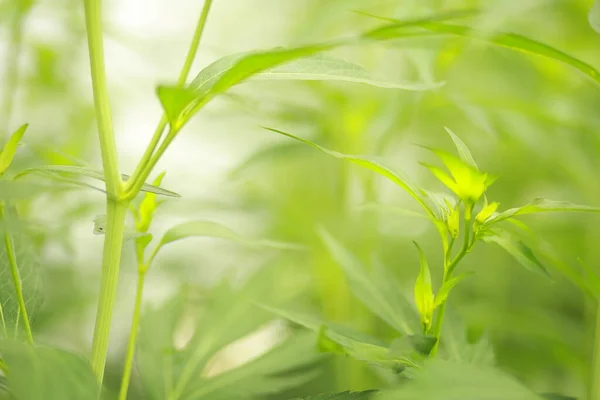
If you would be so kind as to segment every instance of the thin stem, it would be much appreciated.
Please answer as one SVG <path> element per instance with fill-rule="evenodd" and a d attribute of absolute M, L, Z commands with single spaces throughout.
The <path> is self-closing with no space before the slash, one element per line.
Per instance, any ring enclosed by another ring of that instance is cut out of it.
<path fill-rule="evenodd" d="M 29 9 L 23 9 L 18 3 L 12 23 L 11 22 L 9 45 L 6 58 L 7 62 L 6 69 L 6 85 L 4 89 L 3 112 L 0 119 L 4 123 L 6 132 L 10 131 L 10 121 L 13 111 L 19 74 L 19 58 L 21 51 L 23 40 L 23 22 Z"/>
<path fill-rule="evenodd" d="M 196 28 L 186 58 L 179 75 L 177 82 L 177 86 L 182 86 L 185 84 L 197 53 L 200 42 L 206 23 L 209 12 L 212 4 L 212 0 L 205 0 L 201 14 L 197 23 Z M 142 173 L 146 170 L 146 166 L 151 159 L 159 143 L 167 124 L 167 116 L 163 114 L 150 142 L 135 170 L 130 180 L 127 184 L 127 192 L 138 186 L 138 181 L 142 179 L 142 185 L 147 177 Z"/>
<path fill-rule="evenodd" d="M 122 183 L 118 167 L 118 159 L 113 129 L 108 92 L 106 82 L 103 45 L 101 11 L 101 0 L 84 0 L 85 14 L 92 83 L 95 107 L 98 131 L 107 192 L 117 198 L 121 195 Z"/>
<path fill-rule="evenodd" d="M 97 310 L 92 350 L 91 364 L 94 372 L 99 382 L 102 383 L 107 354 L 111 323 L 118 281 L 121 254 L 124 232 L 124 223 L 128 208 L 128 204 L 123 202 L 118 202 L 109 198 L 107 201 L 107 224 L 103 251 L 102 270 L 100 294 Z"/>
<path fill-rule="evenodd" d="M 592 364 L 591 368 L 590 387 L 589 400 L 600 400 L 600 302 L 596 297 L 595 301 L 596 309 L 595 336 L 594 339 Z"/>
<path fill-rule="evenodd" d="M 464 228 L 464 237 L 462 246 L 458 254 L 448 264 L 449 256 L 449 250 L 443 259 L 445 259 L 443 283 L 445 283 L 452 278 L 454 270 L 458 264 L 470 250 L 472 246 L 471 235 L 471 219 L 472 207 L 468 206 L 465 211 Z M 447 302 L 447 300 L 440 304 L 437 311 L 433 328 L 433 335 L 436 340 L 436 342 L 430 353 L 430 357 L 436 357 L 439 346 L 445 313 Z"/>
<path fill-rule="evenodd" d="M 0 314 L 2 325 L 3 332 L 5 337 L 8 337 L 8 333 L 6 325 L 6 321 L 5 318 L 2 304 L 0 302 Z"/>
<path fill-rule="evenodd" d="M 3 204 L 0 208 L 0 212 L 1 216 L 5 221 L 4 243 L 7 256 L 9 263 L 19 310 L 19 313 L 23 315 L 23 323 L 28 342 L 33 345 L 34 341 L 23 294 L 22 283 L 18 267 L 13 241 L 9 231 L 8 222 L 6 218 L 5 206 Z"/>
<path fill-rule="evenodd" d="M 127 397 L 129 384 L 130 382 L 134 359 L 137 336 L 139 329 L 139 323 L 140 319 L 144 284 L 146 271 L 146 267 L 141 264 L 138 268 L 138 277 L 135 302 L 131 328 L 128 344 L 124 369 L 119 396 L 119 400 L 125 400 Z"/>

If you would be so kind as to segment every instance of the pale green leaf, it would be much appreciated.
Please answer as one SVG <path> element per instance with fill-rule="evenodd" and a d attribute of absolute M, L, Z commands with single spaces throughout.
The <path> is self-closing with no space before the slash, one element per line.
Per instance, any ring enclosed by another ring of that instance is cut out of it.
<path fill-rule="evenodd" d="M 540 198 L 536 198 L 531 202 L 523 206 L 510 209 L 497 214 L 488 219 L 485 224 L 487 225 L 505 220 L 516 216 L 536 213 L 549 212 L 600 212 L 600 207 L 596 207 L 576 204 L 566 201 L 557 201 Z"/>
<path fill-rule="evenodd" d="M 465 278 L 472 273 L 463 273 L 458 275 L 451 278 L 443 283 L 435 297 L 434 309 L 436 308 L 446 301 L 452 289 Z"/>
<path fill-rule="evenodd" d="M 453 132 L 449 128 L 445 127 L 446 132 L 449 134 L 455 145 L 462 161 L 466 164 L 478 169 L 477 163 L 475 161 L 470 151 L 464 142 Z"/>
<path fill-rule="evenodd" d="M 467 328 L 462 319 L 455 313 L 450 310 L 447 310 L 442 331 L 440 352 L 442 357 L 447 360 L 483 366 L 493 366 L 495 362 L 494 350 L 487 336 L 483 335 L 476 341 L 469 340 L 467 333 Z"/>
<path fill-rule="evenodd" d="M 599 0 L 595 0 L 589 12 L 588 17 L 589 22 L 592 29 L 598 33 L 600 33 L 600 2 Z"/>
<path fill-rule="evenodd" d="M 156 210 L 159 204 L 156 199 L 156 193 L 146 192 L 139 206 L 139 210 L 137 214 L 136 223 L 136 230 L 139 232 L 147 232 Z M 165 175 L 165 172 L 161 172 L 152 184 L 153 186 L 158 187 L 160 186 Z"/>
<path fill-rule="evenodd" d="M 467 26 L 437 22 L 431 19 L 416 20 L 409 24 L 405 21 L 401 21 L 383 17 L 375 17 L 392 23 L 367 33 L 363 37 L 378 40 L 385 40 L 415 36 L 453 35 L 471 38 L 515 51 L 522 52 L 557 61 L 574 68 L 593 80 L 596 84 L 600 84 L 600 72 L 591 65 L 564 52 L 548 45 L 521 35 L 513 33 L 495 32 L 491 34 L 478 31 Z M 414 28 L 421 28 L 426 31 L 414 31 Z"/>
<path fill-rule="evenodd" d="M 512 236 L 509 232 L 502 230 L 494 230 L 493 232 L 489 231 L 485 233 L 482 237 L 483 240 L 489 243 L 494 243 L 498 245 L 511 255 L 523 266 L 531 271 L 540 273 L 546 276 L 549 276 L 546 268 L 538 259 L 531 248 L 522 241 Z"/>
<path fill-rule="evenodd" d="M 13 133 L 5 145 L 0 154 L 0 175 L 2 175 L 8 168 L 11 164 L 16 153 L 19 144 L 26 130 L 27 130 L 28 124 L 23 124 L 18 130 Z"/>
<path fill-rule="evenodd" d="M 377 173 L 393 182 L 402 188 L 418 202 L 425 210 L 429 215 L 435 218 L 435 214 L 431 208 L 426 202 L 422 191 L 409 182 L 407 178 L 376 161 L 365 156 L 349 155 L 330 150 L 314 143 L 310 141 L 279 130 L 265 127 L 264 129 L 286 136 L 311 146 L 330 156 L 341 159 L 346 160 Z"/>
<path fill-rule="evenodd" d="M 434 298 L 429 267 L 426 258 L 425 254 L 417 242 L 413 242 L 413 243 L 418 251 L 420 260 L 420 271 L 417 277 L 414 287 L 414 296 L 417 307 L 421 315 L 421 321 L 426 331 L 431 326 L 434 308 Z"/>
<path fill-rule="evenodd" d="M 330 254 L 343 270 L 349 282 L 353 294 L 375 314 L 396 330 L 404 334 L 414 334 L 413 314 L 407 310 L 407 305 L 404 299 L 397 293 L 398 289 L 396 285 L 393 285 L 394 278 L 384 275 L 383 268 L 369 272 L 357 257 L 351 253 L 347 249 L 325 230 L 321 229 L 319 233 Z M 390 285 L 395 286 L 395 293 L 385 288 Z"/>
<path fill-rule="evenodd" d="M 182 113 L 193 103 L 197 96 L 195 92 L 187 88 L 166 86 L 157 86 L 156 93 L 160 101 L 168 121 L 176 130 L 179 126 L 179 119 Z"/>
<path fill-rule="evenodd" d="M 85 167 L 68 165 L 48 165 L 31 168 L 21 171 L 14 179 L 33 173 L 71 174 L 83 176 L 103 181 L 106 180 L 102 171 L 100 171 Z M 144 184 L 141 189 L 141 191 L 153 193 L 169 197 L 181 197 L 179 194 L 150 184 Z M 128 175 L 122 174 L 122 178 L 126 181 L 130 178 Z"/>

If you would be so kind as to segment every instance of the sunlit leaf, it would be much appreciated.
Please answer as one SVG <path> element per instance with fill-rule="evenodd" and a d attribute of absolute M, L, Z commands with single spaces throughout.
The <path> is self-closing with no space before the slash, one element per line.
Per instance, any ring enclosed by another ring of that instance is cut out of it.
<path fill-rule="evenodd" d="M 588 17 L 589 22 L 592 29 L 598 33 L 600 33 L 600 2 L 599 0 L 595 0 L 589 12 Z"/>
<path fill-rule="evenodd" d="M 100 171 L 85 167 L 68 165 L 47 165 L 32 168 L 21 171 L 15 178 L 27 175 L 33 173 L 44 173 L 67 174 L 72 174 L 91 178 L 103 181 L 106 180 L 102 171 Z M 181 197 L 180 195 L 174 192 L 148 184 L 144 184 L 141 189 L 141 191 L 154 193 L 160 195 L 171 197 Z M 122 174 L 122 178 L 126 181 L 130 178 L 128 175 Z"/>
<path fill-rule="evenodd" d="M 264 127 L 268 130 L 294 139 L 311 146 L 330 156 L 349 161 L 360 166 L 371 170 L 395 183 L 402 188 L 416 200 L 425 210 L 429 215 L 435 218 L 435 213 L 427 203 L 421 190 L 416 187 L 406 178 L 386 167 L 377 161 L 364 156 L 352 155 L 343 154 L 332 150 L 327 149 L 310 141 L 276 129 Z"/>
<path fill-rule="evenodd" d="M 514 238 L 509 232 L 502 230 L 495 230 L 492 232 L 486 232 L 482 237 L 483 240 L 489 243 L 494 243 L 498 245 L 511 255 L 523 266 L 531 271 L 540 273 L 546 276 L 549 276 L 547 269 L 538 259 L 531 248 L 521 240 Z"/>
<path fill-rule="evenodd" d="M 510 209 L 497 214 L 486 220 L 486 225 L 499 222 L 516 216 L 536 213 L 551 212 L 600 212 L 600 207 L 581 205 L 565 201 L 557 201 L 540 198 L 536 198 L 531 202 L 523 206 Z"/>
<path fill-rule="evenodd" d="M 413 242 L 419 253 L 420 265 L 420 271 L 417 277 L 414 287 L 414 296 L 417 307 L 421 316 L 421 321 L 425 331 L 427 331 L 431 325 L 434 308 L 434 298 L 429 267 L 424 253 L 420 246 L 415 242 Z"/>
<path fill-rule="evenodd" d="M 397 285 L 392 284 L 395 280 L 390 276 L 385 275 L 383 268 L 375 269 L 369 272 L 364 265 L 329 233 L 321 229 L 319 233 L 330 254 L 343 270 L 349 282 L 353 294 L 372 311 L 392 327 L 403 334 L 410 334 L 415 333 L 414 313 L 409 311 L 406 301 L 399 295 Z M 389 286 L 396 286 L 392 290 Z"/>
<path fill-rule="evenodd" d="M 23 124 L 18 130 L 13 133 L 9 139 L 0 153 L 0 175 L 2 175 L 8 168 L 11 164 L 16 153 L 19 144 L 26 130 L 27 130 L 28 124 Z"/>
<path fill-rule="evenodd" d="M 10 389 L 17 400 L 61 400 L 70 398 L 88 400 L 98 399 L 99 387 L 88 361 L 77 355 L 48 347 L 30 347 L 22 343 L 14 342 L 2 342 L 1 347 L 2 357 L 9 366 L 7 377 Z"/>
<path fill-rule="evenodd" d="M 489 204 L 486 204 L 476 216 L 475 218 L 476 222 L 482 224 L 486 222 L 496 211 L 499 205 L 499 203 L 497 202 L 493 202 Z"/>
<path fill-rule="evenodd" d="M 156 194 L 151 192 L 146 192 L 139 206 L 136 223 L 136 230 L 139 232 L 147 232 L 148 230 L 154 214 L 159 204 L 156 198 Z M 161 173 L 158 176 L 152 184 L 155 188 L 160 186 L 165 175 L 165 172 Z"/>

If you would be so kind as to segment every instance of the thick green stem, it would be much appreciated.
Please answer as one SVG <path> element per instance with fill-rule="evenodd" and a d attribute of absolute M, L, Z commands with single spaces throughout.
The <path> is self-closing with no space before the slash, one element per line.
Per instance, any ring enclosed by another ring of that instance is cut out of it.
<path fill-rule="evenodd" d="M 104 245 L 102 265 L 102 270 L 100 294 L 97 310 L 93 342 L 91 362 L 93 370 L 99 382 L 102 382 L 105 368 L 112 317 L 118 282 L 120 262 L 124 232 L 124 225 L 125 219 L 128 209 L 128 204 L 123 202 L 118 202 L 109 198 L 107 201 L 107 222 Z"/>
<path fill-rule="evenodd" d="M 135 188 L 140 187 L 146 180 L 151 170 L 146 174 L 148 170 L 147 165 L 150 161 L 159 143 L 167 124 L 167 120 L 166 115 L 163 115 L 154 133 L 150 143 L 146 149 L 131 178 L 127 185 L 127 192 L 135 192 Z M 181 86 L 185 85 L 187 79 L 197 53 L 200 42 L 206 23 L 209 12 L 212 4 L 212 0 L 205 0 L 202 11 L 198 20 L 196 27 L 186 58 L 179 75 L 177 82 L 177 86 Z"/>
<path fill-rule="evenodd" d="M 106 185 L 107 193 L 118 199 L 122 191 L 122 183 L 118 167 L 118 159 L 112 123 L 109 99 L 107 87 L 104 60 L 101 13 L 101 0 L 85 0 L 85 16 L 89 53 L 94 100 L 101 153 Z"/>
<path fill-rule="evenodd" d="M 592 357 L 592 361 L 590 381 L 590 385 L 589 400 L 600 400 L 600 301 L 596 298 L 596 317 L 593 350 Z"/>
<path fill-rule="evenodd" d="M 124 369 L 119 396 L 119 400 L 126 400 L 133 366 L 138 331 L 140 319 L 144 285 L 146 270 L 146 266 L 140 266 L 138 269 L 138 277 L 134 309 L 132 319 L 132 324 L 128 344 Z"/>
<path fill-rule="evenodd" d="M 4 243 L 12 277 L 20 315 L 23 315 L 23 323 L 27 339 L 30 344 L 34 343 L 32 332 L 23 294 L 22 283 L 18 267 L 14 246 L 8 225 L 8 221 L 6 221 L 6 214 L 3 204 L 0 208 L 1 216 L 5 221 Z"/>

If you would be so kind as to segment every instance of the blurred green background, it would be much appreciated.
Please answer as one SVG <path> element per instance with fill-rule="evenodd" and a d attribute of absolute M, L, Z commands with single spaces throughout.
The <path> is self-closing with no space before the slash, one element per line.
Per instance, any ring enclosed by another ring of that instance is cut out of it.
<path fill-rule="evenodd" d="M 260 124 L 299 134 L 344 153 L 377 155 L 427 188 L 444 190 L 418 161 L 429 157 L 416 143 L 454 150 L 443 127 L 453 129 L 469 146 L 482 169 L 502 175 L 487 194 L 504 209 L 523 204 L 538 196 L 599 206 L 600 88 L 577 72 L 561 64 L 458 37 L 412 39 L 336 50 L 332 54 L 360 65 L 376 75 L 399 79 L 446 81 L 445 87 L 427 92 L 410 92 L 347 84 L 307 82 L 252 83 L 235 89 L 210 105 L 179 136 L 156 171 L 168 171 L 162 185 L 184 196 L 167 202 L 159 210 L 153 230 L 158 233 L 179 220 L 205 218 L 222 222 L 241 232 L 309 245 L 310 251 L 300 254 L 257 251 L 210 239 L 178 243 L 163 253 L 149 275 L 144 308 L 160 305 L 184 284 L 209 289 L 232 271 L 243 278 L 265 266 L 277 266 L 275 272 L 260 275 L 266 291 L 281 300 L 302 303 L 322 313 L 326 318 L 384 338 L 390 335 L 385 324 L 367 311 L 350 292 L 342 272 L 319 242 L 314 229 L 324 225 L 368 264 L 378 260 L 397 276 L 403 290 L 410 290 L 418 271 L 418 257 L 410 241 L 418 240 L 429 255 L 436 283 L 440 278 L 439 238 L 429 223 L 381 210 L 366 210 L 360 206 L 372 202 L 415 209 L 412 199 L 394 185 L 373 174 L 262 130 Z M 18 158 L 18 168 L 45 163 L 71 163 L 78 159 L 100 167 L 85 43 L 82 6 L 78 0 L 4 0 L 0 2 L 0 130 L 4 137 L 25 122 L 31 124 Z M 476 8 L 481 12 L 467 23 L 485 32 L 510 31 L 547 43 L 591 64 L 600 66 L 600 35 L 589 27 L 587 16 L 592 0 L 498 0 L 494 1 L 442 0 L 215 0 L 194 72 L 230 52 L 304 43 L 357 34 L 381 23 L 352 11 L 358 10 L 393 18 L 412 18 L 448 10 Z M 526 271 L 508 255 L 489 245 L 480 245 L 459 268 L 477 272 L 453 293 L 449 306 L 474 329 L 490 333 L 498 364 L 538 392 L 558 392 L 575 396 L 583 395 L 591 356 L 594 303 L 553 269 L 551 280 Z M 107 71 L 122 171 L 131 173 L 161 114 L 154 93 L 155 84 L 175 82 L 201 4 L 186 0 L 158 1 L 113 0 L 105 2 Z M 40 225 L 34 242 L 43 278 L 41 302 L 35 313 L 34 328 L 41 341 L 87 354 L 90 345 L 100 265 L 102 238 L 92 235 L 94 216 L 103 213 L 103 199 L 96 192 L 55 190 L 20 205 L 22 216 Z M 565 262 L 575 265 L 578 256 L 594 267 L 600 260 L 600 218 L 594 215 L 558 214 L 527 217 L 527 222 Z M 363 389 L 380 386 L 386 378 L 364 365 L 341 356 L 329 357 L 320 376 L 274 400 L 334 390 Z M 136 279 L 133 250 L 126 248 L 110 353 L 109 385 L 118 386 Z M 226 366 L 264 351 L 280 332 L 272 327 L 220 360 Z M 134 392 L 142 387 L 134 378 Z"/>

